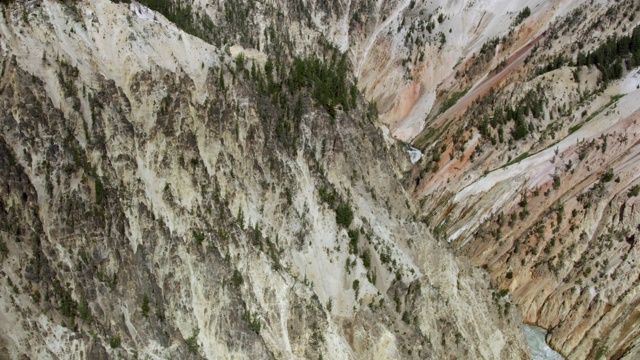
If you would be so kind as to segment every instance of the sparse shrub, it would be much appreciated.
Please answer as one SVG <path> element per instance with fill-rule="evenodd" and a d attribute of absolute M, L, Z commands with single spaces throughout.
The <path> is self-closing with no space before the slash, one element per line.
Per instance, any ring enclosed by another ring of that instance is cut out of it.
<path fill-rule="evenodd" d="M 2 239 L 0 239 L 0 255 L 5 256 L 7 255 L 9 251 L 7 246 L 4 240 Z"/>
<path fill-rule="evenodd" d="M 350 240 L 349 245 L 349 253 L 352 254 L 357 254 L 358 250 L 359 232 L 354 230 L 349 230 L 348 232 L 348 236 Z"/>
<path fill-rule="evenodd" d="M 241 54 L 237 55 L 235 59 L 236 71 L 240 72 L 245 66 L 245 59 L 244 54 L 240 53 Z"/>
<path fill-rule="evenodd" d="M 197 338 L 199 334 L 200 329 L 196 326 L 192 331 L 192 336 L 186 339 L 185 342 L 189 352 L 194 355 L 198 354 L 199 346 L 197 342 Z"/>
<path fill-rule="evenodd" d="M 230 281 L 232 285 L 237 287 L 238 286 L 242 285 L 244 281 L 243 278 L 242 274 L 237 270 L 234 270 L 234 272 L 232 276 Z"/>
<path fill-rule="evenodd" d="M 150 309 L 149 300 L 148 296 L 145 294 L 143 297 L 143 301 L 141 306 L 142 314 L 143 317 L 148 318 Z"/>
<path fill-rule="evenodd" d="M 370 255 L 369 250 L 365 250 L 362 255 L 363 264 L 365 267 L 365 268 L 369 269 L 371 264 L 371 259 Z"/>
<path fill-rule="evenodd" d="M 348 228 L 353 220 L 353 212 L 348 204 L 342 201 L 338 206 L 336 210 L 336 222 L 343 227 Z"/>
<path fill-rule="evenodd" d="M 330 186 L 329 186 L 324 185 L 319 188 L 318 192 L 319 192 L 320 199 L 330 207 L 332 208 L 334 207 L 338 197 L 335 190 Z"/>
<path fill-rule="evenodd" d="M 355 296 L 357 299 L 359 292 L 360 283 L 358 279 L 355 279 L 352 284 L 352 287 L 355 293 Z"/>
<path fill-rule="evenodd" d="M 245 311 L 247 312 L 243 315 L 243 317 L 248 323 L 249 328 L 257 334 L 260 332 L 261 327 L 261 323 L 257 316 L 256 315 L 258 314 L 253 314 L 249 311 Z"/>
<path fill-rule="evenodd" d="M 514 20 L 512 24 L 512 26 L 516 26 L 523 22 L 524 20 L 525 19 L 531 15 L 531 11 L 529 7 L 527 6 L 522 10 L 520 11 Z"/>
<path fill-rule="evenodd" d="M 91 313 L 91 309 L 87 300 L 85 296 L 81 295 L 80 301 L 78 305 L 78 314 L 82 320 L 86 321 L 87 322 L 91 321 L 92 317 Z"/>
<path fill-rule="evenodd" d="M 560 178 L 557 174 L 553 176 L 553 187 L 555 190 L 559 189 L 559 188 L 561 184 L 561 180 Z"/>
<path fill-rule="evenodd" d="M 469 87 L 461 91 L 453 93 L 450 97 L 443 102 L 441 112 L 445 112 L 447 110 L 457 103 L 460 99 L 466 95 L 470 88 L 471 87 Z M 442 37 L 444 38 L 444 34 Z"/>
<path fill-rule="evenodd" d="M 432 160 L 437 163 L 441 161 L 441 154 L 439 148 L 435 147 L 432 151 Z"/>
<path fill-rule="evenodd" d="M 614 174 L 612 169 L 608 169 L 606 173 L 604 173 L 601 177 L 601 182 L 606 183 L 606 182 L 610 182 L 614 178 Z"/>
<path fill-rule="evenodd" d="M 103 202 L 105 198 L 106 194 L 104 186 L 102 182 L 99 178 L 96 178 L 95 182 L 95 186 L 96 200 L 97 205 L 101 205 Z"/>
<path fill-rule="evenodd" d="M 121 339 L 119 335 L 115 335 L 110 338 L 110 347 L 113 349 L 117 348 L 121 346 Z"/>
<path fill-rule="evenodd" d="M 389 253 L 387 252 L 380 252 L 379 256 L 382 263 L 382 264 L 386 264 L 390 262 L 391 261 L 391 257 Z"/>
<path fill-rule="evenodd" d="M 37 304 L 39 304 L 40 303 L 41 295 L 38 289 L 37 289 L 33 292 L 32 297 L 33 301 Z"/>
<path fill-rule="evenodd" d="M 403 322 L 407 323 L 405 324 L 410 324 L 410 319 L 408 311 L 405 310 L 403 313 L 402 318 Z"/>
<path fill-rule="evenodd" d="M 195 243 L 199 246 L 204 242 L 205 236 L 202 232 L 195 230 L 193 230 L 193 235 Z"/>

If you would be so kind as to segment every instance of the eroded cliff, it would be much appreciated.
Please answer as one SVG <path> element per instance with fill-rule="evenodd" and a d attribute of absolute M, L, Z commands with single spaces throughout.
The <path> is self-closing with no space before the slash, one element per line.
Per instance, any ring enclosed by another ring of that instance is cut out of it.
<path fill-rule="evenodd" d="M 315 17 L 341 18 L 340 3 L 310 4 L 299 2 L 195 3 L 193 8 L 172 8 L 163 15 L 141 5 L 97 0 L 78 2 L 42 1 L 6 3 L 0 21 L 1 76 L 0 83 L 1 232 L 0 353 L 9 358 L 172 358 L 527 358 L 519 312 L 505 298 L 491 297 L 492 282 L 485 272 L 458 259 L 431 236 L 401 184 L 402 172 L 411 166 L 401 147 L 376 122 L 376 107 L 365 100 L 354 83 L 352 62 L 337 47 L 322 39 L 340 36 L 326 33 Z"/>

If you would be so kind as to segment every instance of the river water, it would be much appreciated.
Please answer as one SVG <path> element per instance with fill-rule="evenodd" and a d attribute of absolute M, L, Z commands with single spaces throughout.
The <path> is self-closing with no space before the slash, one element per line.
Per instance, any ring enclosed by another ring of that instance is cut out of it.
<path fill-rule="evenodd" d="M 422 157 L 423 155 L 421 151 L 417 149 L 407 145 L 406 144 L 403 151 L 407 152 L 410 158 L 411 163 L 414 164 L 419 161 Z"/>
<path fill-rule="evenodd" d="M 542 328 L 525 324 L 525 336 L 528 343 L 531 349 L 532 356 L 533 360 L 563 360 L 564 358 L 558 353 L 549 347 L 545 340 L 546 336 L 546 331 Z"/>

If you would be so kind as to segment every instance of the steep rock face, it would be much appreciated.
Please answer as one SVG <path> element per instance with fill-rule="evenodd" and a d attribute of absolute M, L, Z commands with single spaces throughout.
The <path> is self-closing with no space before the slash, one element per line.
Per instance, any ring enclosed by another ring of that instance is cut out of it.
<path fill-rule="evenodd" d="M 497 59 L 480 54 L 457 68 L 460 80 L 479 79 L 473 87 L 455 97 L 446 111 L 432 120 L 414 142 L 426 155 L 405 180 L 405 185 L 421 201 L 422 217 L 436 237 L 487 270 L 504 291 L 512 294 L 526 321 L 550 329 L 549 344 L 569 358 L 638 358 L 640 338 L 637 327 L 638 284 L 636 239 L 638 235 L 638 133 L 639 88 L 636 47 L 616 43 L 607 59 L 589 64 L 584 55 L 616 40 L 636 33 L 640 8 L 632 1 L 613 2 L 572 4 L 572 9 L 549 24 L 541 36 L 523 38 L 529 43 L 496 68 L 490 64 Z M 522 40 L 518 29 L 487 49 L 500 49 L 504 41 L 517 43 Z M 541 15 L 533 12 L 519 27 L 538 23 Z M 454 84 L 451 93 L 459 90 Z"/>
<path fill-rule="evenodd" d="M 490 69 L 498 66 L 543 32 L 551 21 L 566 14 L 585 1 L 566 0 L 562 1 L 412 1 L 407 0 L 395 2 L 378 2 L 378 6 L 391 7 L 392 11 L 382 11 L 382 17 L 374 20 L 373 31 L 364 32 L 364 45 L 353 44 L 351 51 L 357 64 L 356 73 L 359 77 L 359 84 L 368 98 L 375 100 L 382 115 L 381 120 L 389 126 L 394 136 L 403 141 L 412 141 L 446 106 L 446 100 L 465 90 L 480 84 L 485 78 L 486 73 L 478 71 L 478 66 Z M 518 15 L 527 7 L 535 20 L 519 25 Z M 358 27 L 354 27 L 352 32 L 357 34 Z M 496 47 L 500 39 L 506 40 Z"/>
<path fill-rule="evenodd" d="M 413 206 L 399 179 L 409 165 L 401 149 L 374 124 L 375 112 L 354 89 L 349 102 L 327 104 L 307 83 L 296 93 L 287 93 L 296 84 L 285 81 L 291 54 L 327 52 L 329 62 L 333 48 L 319 45 L 320 31 L 297 20 L 298 13 L 285 13 L 292 23 L 258 27 L 259 38 L 240 39 L 233 26 L 223 35 L 203 41 L 182 31 L 164 17 L 137 4 L 116 4 L 103 0 L 74 3 L 35 1 L 5 5 L 0 23 L 1 72 L 0 77 L 0 160 L 4 170 L 0 176 L 2 284 L 0 288 L 0 353 L 11 358 L 111 358 L 129 356 L 231 358 L 527 358 L 520 317 L 507 298 L 490 297 L 491 281 L 485 273 L 453 257 L 417 220 Z M 248 49 L 260 42 L 256 52 L 233 49 L 246 57 L 231 58 L 222 47 L 237 39 Z M 293 44 L 286 51 L 287 31 L 312 39 L 310 48 Z M 225 11 L 213 5 L 203 8 L 214 18 Z M 282 52 L 285 63 L 274 63 L 274 48 Z M 256 4 L 277 13 L 286 7 Z"/>

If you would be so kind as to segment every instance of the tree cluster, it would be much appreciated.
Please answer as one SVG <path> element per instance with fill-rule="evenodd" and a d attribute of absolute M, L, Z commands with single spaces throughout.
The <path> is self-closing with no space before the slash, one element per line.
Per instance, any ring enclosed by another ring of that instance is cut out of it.
<path fill-rule="evenodd" d="M 640 65 L 640 25 L 633 30 L 631 35 L 619 37 L 615 35 L 607 38 L 604 43 L 594 50 L 588 53 L 580 52 L 577 57 L 577 66 L 595 66 L 602 72 L 601 81 L 605 84 L 612 80 L 621 78 L 624 70 L 623 65 L 628 69 L 634 68 Z"/>

